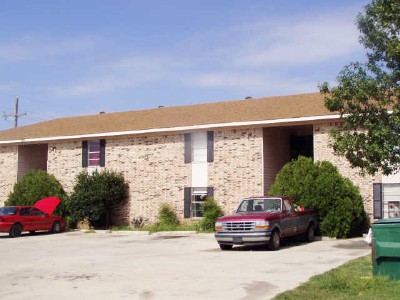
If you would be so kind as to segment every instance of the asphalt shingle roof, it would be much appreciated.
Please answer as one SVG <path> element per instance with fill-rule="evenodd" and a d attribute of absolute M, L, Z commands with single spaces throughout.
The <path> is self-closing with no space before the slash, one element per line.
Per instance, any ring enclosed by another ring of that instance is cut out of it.
<path fill-rule="evenodd" d="M 334 115 L 325 108 L 323 97 L 320 93 L 309 93 L 296 95 L 260 98 L 200 104 L 195 105 L 157 108 L 144 110 L 101 114 L 61 118 L 26 126 L 0 131 L 0 141 L 6 141 L 30 139 L 42 139 L 58 137 L 76 136 L 120 132 L 163 129 L 214 124 L 285 119 Z"/>

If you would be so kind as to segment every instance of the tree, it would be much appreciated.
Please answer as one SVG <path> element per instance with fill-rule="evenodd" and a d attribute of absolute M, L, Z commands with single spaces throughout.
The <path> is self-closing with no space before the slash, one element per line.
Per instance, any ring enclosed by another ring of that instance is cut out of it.
<path fill-rule="evenodd" d="M 112 171 L 95 172 L 90 175 L 84 171 L 77 175 L 77 182 L 76 184 L 68 206 L 69 211 L 74 220 L 78 222 L 87 219 L 91 226 L 104 226 L 109 227 L 111 224 L 111 217 L 115 212 L 117 208 L 127 200 L 128 196 L 128 186 L 124 179 L 123 175 Z"/>
<path fill-rule="evenodd" d="M 68 197 L 62 186 L 54 175 L 49 174 L 43 170 L 30 170 L 22 179 L 14 185 L 13 190 L 4 204 L 9 206 L 20 205 L 32 206 L 39 200 L 43 198 L 52 196 L 57 197 L 61 200 L 61 203 L 57 209 L 55 214 L 65 216 L 65 205 L 68 200 Z"/>
<path fill-rule="evenodd" d="M 374 0 L 364 7 L 364 14 L 359 14 L 357 18 L 357 24 L 361 33 L 360 41 L 367 50 L 367 59 L 366 63 L 354 62 L 344 67 L 337 77 L 338 85 L 331 89 L 328 84 L 324 83 L 320 86 L 320 90 L 325 96 L 325 105 L 331 112 L 339 112 L 343 122 L 343 126 L 340 130 L 332 131 L 334 153 L 346 157 L 352 167 L 359 167 L 362 173 L 376 174 L 380 170 L 386 175 L 399 171 L 400 164 L 400 16 L 400 2 L 396 0 Z"/>
<path fill-rule="evenodd" d="M 314 163 L 311 158 L 299 157 L 297 160 L 287 163 L 278 174 L 275 181 L 268 192 L 272 195 L 287 195 L 292 197 L 297 205 L 315 209 L 319 212 L 321 233 L 326 236 L 342 238 L 352 236 L 359 236 L 365 231 L 367 223 L 367 217 L 364 211 L 362 198 L 358 189 L 348 178 L 344 178 L 333 164 L 327 161 L 321 161 Z"/>

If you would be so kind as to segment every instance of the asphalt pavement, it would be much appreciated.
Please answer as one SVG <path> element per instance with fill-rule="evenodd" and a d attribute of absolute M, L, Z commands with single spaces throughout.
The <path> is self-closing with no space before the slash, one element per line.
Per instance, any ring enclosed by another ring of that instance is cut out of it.
<path fill-rule="evenodd" d="M 293 289 L 313 276 L 339 266 L 348 261 L 371 253 L 370 247 L 360 238 L 344 240 L 321 240 L 309 244 L 298 241 L 286 241 L 279 251 L 271 251 L 261 248 L 235 247 L 233 251 L 221 251 L 212 234 L 185 234 L 181 233 L 158 235 L 137 234 L 128 232 L 100 232 L 94 233 L 69 232 L 60 234 L 37 234 L 32 236 L 25 234 L 21 237 L 12 239 L 5 234 L 0 234 L 0 299 L 6 300 L 21 299 L 152 299 L 269 299 L 283 291 Z"/>

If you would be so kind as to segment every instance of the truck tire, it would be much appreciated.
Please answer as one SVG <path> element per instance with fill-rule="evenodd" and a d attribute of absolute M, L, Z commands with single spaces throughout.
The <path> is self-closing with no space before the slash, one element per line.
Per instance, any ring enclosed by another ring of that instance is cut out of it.
<path fill-rule="evenodd" d="M 227 250 L 232 250 L 233 245 L 232 247 L 232 245 L 223 244 L 219 244 L 220 248 L 222 251 Z"/>
<path fill-rule="evenodd" d="M 279 250 L 280 246 L 280 240 L 281 242 L 280 235 L 280 234 L 278 230 L 274 230 L 271 235 L 270 240 L 268 244 L 268 248 L 273 251 Z"/>
<path fill-rule="evenodd" d="M 308 228 L 305 235 L 306 241 L 309 242 L 309 243 L 314 241 L 315 235 L 315 230 L 314 225 L 315 224 L 311 223 Z"/>

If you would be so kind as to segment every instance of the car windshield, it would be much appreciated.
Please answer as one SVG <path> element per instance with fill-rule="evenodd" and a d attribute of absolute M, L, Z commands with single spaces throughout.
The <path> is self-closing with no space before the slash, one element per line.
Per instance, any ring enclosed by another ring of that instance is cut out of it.
<path fill-rule="evenodd" d="M 282 210 L 282 200 L 279 198 L 257 198 L 253 199 L 246 199 L 241 202 L 236 212 L 238 213 L 251 212 L 281 212 Z"/>
<path fill-rule="evenodd" d="M 17 211 L 17 207 L 1 207 L 0 210 L 0 216 L 11 215 L 15 215 Z"/>

